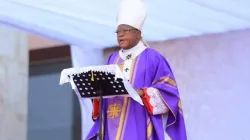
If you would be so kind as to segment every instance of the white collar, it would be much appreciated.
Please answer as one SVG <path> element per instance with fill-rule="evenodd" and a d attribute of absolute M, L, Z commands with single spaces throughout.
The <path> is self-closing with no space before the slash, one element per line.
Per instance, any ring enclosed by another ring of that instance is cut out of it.
<path fill-rule="evenodd" d="M 140 41 L 136 46 L 130 49 L 126 50 L 121 49 L 119 52 L 119 56 L 124 60 L 134 59 L 135 58 L 144 51 L 147 47 Z"/>

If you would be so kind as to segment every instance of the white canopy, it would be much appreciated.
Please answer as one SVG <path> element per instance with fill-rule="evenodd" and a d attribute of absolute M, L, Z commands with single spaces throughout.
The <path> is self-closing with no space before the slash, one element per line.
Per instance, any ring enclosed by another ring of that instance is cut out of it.
<path fill-rule="evenodd" d="M 116 17 L 119 0 L 45 0 L 0 0 L 0 22 L 20 28 L 30 32 L 70 44 L 79 46 L 92 47 L 100 47 L 102 48 L 116 45 L 116 40 L 114 32 L 116 28 Z M 231 0 L 145 0 L 148 7 L 148 15 L 143 30 L 143 34 L 146 41 L 159 41 L 176 38 L 200 35 L 204 34 L 224 32 L 230 30 L 235 30 L 239 29 L 250 28 L 250 0 L 239 0 L 235 1 Z"/>

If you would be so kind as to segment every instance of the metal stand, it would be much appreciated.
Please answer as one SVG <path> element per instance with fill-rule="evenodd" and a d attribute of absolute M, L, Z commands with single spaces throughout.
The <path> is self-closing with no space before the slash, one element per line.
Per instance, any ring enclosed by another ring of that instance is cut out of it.
<path fill-rule="evenodd" d="M 103 100 L 102 102 L 103 96 L 102 95 L 103 91 L 102 90 L 98 90 L 99 96 L 100 94 L 99 107 L 99 140 L 103 140 L 102 127 L 102 121 L 103 123 L 102 116 L 102 112 L 103 102 L 102 104 Z"/>

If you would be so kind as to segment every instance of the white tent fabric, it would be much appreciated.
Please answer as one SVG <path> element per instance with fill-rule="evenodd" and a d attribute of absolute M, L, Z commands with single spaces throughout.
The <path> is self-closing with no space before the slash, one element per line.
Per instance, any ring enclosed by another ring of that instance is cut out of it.
<path fill-rule="evenodd" d="M 30 32 L 54 39 L 73 45 L 88 47 L 96 47 L 103 48 L 116 45 L 115 35 L 114 32 L 116 28 L 116 13 L 119 0 L 110 0 L 106 1 L 100 0 L 59 0 L 55 1 L 47 0 L 38 1 L 30 0 L 0 0 L 0 22 L 20 28 Z M 250 27 L 250 0 L 240 0 L 236 1 L 228 0 L 174 0 L 159 0 L 155 1 L 149 0 L 145 0 L 149 10 L 143 31 L 143 35 L 147 41 L 158 41 L 183 37 L 193 36 L 211 33 L 215 33 L 224 32 L 230 30 L 244 29 Z"/>

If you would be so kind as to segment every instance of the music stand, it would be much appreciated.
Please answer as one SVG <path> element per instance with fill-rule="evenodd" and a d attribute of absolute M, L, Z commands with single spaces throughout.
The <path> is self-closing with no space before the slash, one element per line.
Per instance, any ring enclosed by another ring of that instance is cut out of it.
<path fill-rule="evenodd" d="M 108 98 L 116 96 L 129 96 L 131 97 L 142 105 L 144 105 L 143 104 L 140 97 L 129 83 L 122 73 L 118 65 L 104 65 L 102 66 L 96 66 L 80 68 L 74 68 L 64 69 L 61 74 L 60 83 L 61 85 L 67 82 L 70 82 L 73 90 L 74 89 L 83 98 L 88 98 L 92 99 L 95 98 L 99 98 L 100 100 L 99 109 L 100 107 L 99 116 L 99 139 L 101 140 L 103 138 L 102 129 L 102 109 L 103 105 L 102 100 L 104 98 Z"/>

